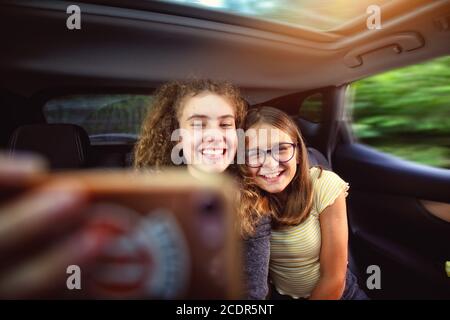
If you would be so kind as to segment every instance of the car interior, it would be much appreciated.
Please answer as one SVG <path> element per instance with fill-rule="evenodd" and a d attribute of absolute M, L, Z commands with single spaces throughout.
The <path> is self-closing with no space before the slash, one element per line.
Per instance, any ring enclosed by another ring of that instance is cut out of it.
<path fill-rule="evenodd" d="M 450 222 L 437 216 L 425 203 L 450 204 L 450 170 L 415 164 L 383 153 L 361 143 L 353 136 L 347 102 L 347 89 L 352 82 L 399 67 L 411 65 L 450 54 L 450 0 L 392 0 L 383 7 L 383 28 L 369 31 L 364 14 L 330 30 L 322 31 L 198 7 L 160 1 L 98 0 L 85 1 L 27 0 L 3 0 L 0 4 L 0 32 L 3 44 L 0 53 L 0 103 L 1 107 L 0 148 L 11 153 L 25 150 L 39 153 L 47 157 L 51 170 L 131 167 L 133 147 L 137 137 L 119 136 L 94 138 L 80 123 L 67 121 L 49 122 L 44 109 L 50 101 L 66 97 L 110 95 L 140 95 L 149 97 L 160 84 L 170 80 L 190 78 L 206 78 L 229 81 L 238 86 L 250 107 L 268 105 L 285 111 L 297 122 L 307 144 L 311 165 L 319 164 L 337 173 L 351 185 L 347 201 L 349 232 L 350 267 L 358 277 L 361 286 L 371 299 L 450 299 L 450 280 L 445 272 L 445 264 L 450 258 Z M 81 8 L 81 30 L 67 30 L 67 7 L 73 3 Z M 372 265 L 379 266 L 382 271 L 381 290 L 367 289 L 368 267 Z M 306 109 L 312 99 L 316 108 Z"/>

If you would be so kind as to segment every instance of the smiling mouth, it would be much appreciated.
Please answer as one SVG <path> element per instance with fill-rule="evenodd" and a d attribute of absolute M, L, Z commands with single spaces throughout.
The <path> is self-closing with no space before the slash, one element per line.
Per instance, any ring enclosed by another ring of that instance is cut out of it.
<path fill-rule="evenodd" d="M 225 148 L 217 148 L 219 149 L 213 148 L 206 148 L 201 150 L 202 155 L 209 156 L 221 156 L 225 154 L 226 150 Z"/>
<path fill-rule="evenodd" d="M 225 148 L 221 148 L 214 147 L 210 148 L 204 148 L 200 149 L 200 153 L 201 153 L 203 159 L 207 161 L 222 161 L 227 153 L 227 149 Z"/>
<path fill-rule="evenodd" d="M 286 170 L 282 170 L 280 171 L 264 174 L 259 174 L 260 178 L 261 177 L 265 180 L 269 182 L 273 182 L 277 180 L 284 172 Z"/>

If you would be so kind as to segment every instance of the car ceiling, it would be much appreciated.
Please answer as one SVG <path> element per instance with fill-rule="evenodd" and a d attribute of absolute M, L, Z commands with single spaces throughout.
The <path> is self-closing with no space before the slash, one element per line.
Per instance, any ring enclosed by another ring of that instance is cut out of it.
<path fill-rule="evenodd" d="M 3 47 L 0 53 L 1 88 L 16 93 L 29 96 L 46 89 L 67 87 L 114 88 L 152 88 L 165 81 L 193 77 L 203 77 L 230 81 L 240 86 L 250 103 L 256 103 L 289 93 L 331 86 L 339 86 L 390 69 L 415 63 L 450 53 L 450 0 L 418 0 L 398 1 L 391 12 L 386 12 L 381 30 L 367 30 L 365 19 L 356 20 L 338 30 L 324 33 L 194 8 L 188 8 L 172 4 L 143 2 L 138 6 L 139 1 L 4 1 L 0 6 L 0 32 Z M 81 7 L 81 30 L 66 29 L 67 6 L 75 4 Z M 392 46 L 406 34 L 421 42 L 417 49 L 395 53 Z M 357 59 L 358 53 L 364 53 L 361 67 L 348 67 L 348 56 L 350 52 Z"/>

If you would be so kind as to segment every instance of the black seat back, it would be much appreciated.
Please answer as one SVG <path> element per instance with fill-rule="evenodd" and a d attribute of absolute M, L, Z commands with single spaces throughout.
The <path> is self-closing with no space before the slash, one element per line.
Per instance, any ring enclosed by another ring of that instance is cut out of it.
<path fill-rule="evenodd" d="M 308 155 L 310 166 L 311 167 L 319 165 L 321 165 L 324 169 L 331 170 L 329 163 L 326 159 L 324 155 L 316 149 L 315 149 L 311 147 L 307 147 Z"/>
<path fill-rule="evenodd" d="M 85 130 L 77 125 L 69 124 L 37 124 L 33 125 L 25 125 L 17 128 L 11 136 L 9 146 L 11 155 L 14 156 L 15 153 L 23 151 L 36 153 L 41 155 L 47 159 L 51 169 L 65 169 L 82 168 L 86 166 L 89 155 L 90 143 L 89 138 Z"/>

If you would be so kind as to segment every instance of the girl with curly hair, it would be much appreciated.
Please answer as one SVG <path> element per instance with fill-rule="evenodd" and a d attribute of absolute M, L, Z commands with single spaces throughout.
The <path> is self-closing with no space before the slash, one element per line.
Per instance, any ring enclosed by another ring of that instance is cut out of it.
<path fill-rule="evenodd" d="M 238 89 L 226 82 L 217 82 L 209 80 L 172 81 L 164 85 L 157 90 L 152 104 L 142 126 L 141 135 L 134 152 L 134 164 L 136 168 L 152 168 L 158 170 L 166 166 L 172 166 L 182 164 L 186 165 L 188 171 L 194 176 L 200 172 L 225 172 L 235 160 L 238 144 L 237 129 L 242 127 L 247 107 L 246 103 L 241 97 Z M 267 280 L 268 274 L 270 227 L 270 218 L 265 211 L 256 211 L 253 215 L 238 216 L 239 227 L 244 240 L 244 259 L 247 293 L 247 297 L 251 299 L 264 299 L 268 292 Z M 235 173 L 236 182 L 241 183 L 238 177 Z M 181 133 L 174 136 L 175 131 Z"/>
<path fill-rule="evenodd" d="M 176 81 L 165 84 L 157 90 L 152 104 L 142 126 L 140 138 L 135 148 L 134 157 L 134 165 L 138 168 L 150 167 L 157 169 L 166 166 L 180 165 L 178 156 L 180 155 L 189 172 L 195 175 L 196 171 L 217 172 L 223 172 L 233 162 L 237 149 L 237 136 L 236 129 L 242 125 L 246 110 L 246 103 L 240 96 L 239 91 L 229 83 L 223 82 L 214 82 L 210 80 L 192 80 L 188 81 Z"/>

